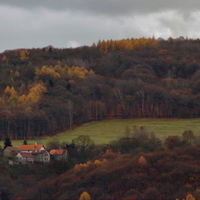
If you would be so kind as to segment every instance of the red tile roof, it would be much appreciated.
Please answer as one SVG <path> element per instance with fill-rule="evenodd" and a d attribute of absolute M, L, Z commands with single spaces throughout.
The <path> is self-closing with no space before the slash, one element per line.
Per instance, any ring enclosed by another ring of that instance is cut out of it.
<path fill-rule="evenodd" d="M 25 153 L 21 152 L 19 153 L 22 157 L 27 158 L 34 158 L 34 156 L 30 153 Z"/>
<path fill-rule="evenodd" d="M 19 151 L 30 151 L 39 150 L 44 146 L 42 145 L 38 144 L 40 145 L 22 145 L 19 147 Z"/>
<path fill-rule="evenodd" d="M 64 149 L 52 149 L 50 152 L 51 155 L 62 155 L 68 150 Z"/>

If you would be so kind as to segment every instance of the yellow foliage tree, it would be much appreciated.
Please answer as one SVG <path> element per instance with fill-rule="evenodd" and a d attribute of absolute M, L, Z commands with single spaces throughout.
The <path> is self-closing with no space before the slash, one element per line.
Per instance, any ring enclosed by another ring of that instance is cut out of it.
<path fill-rule="evenodd" d="M 107 53 L 108 51 L 108 42 L 107 42 L 103 40 L 100 44 L 100 48 L 99 46 L 100 50 L 101 51 L 104 53 Z"/>
<path fill-rule="evenodd" d="M 103 162 L 99 160 L 95 160 L 94 163 L 95 164 L 101 164 Z"/>
<path fill-rule="evenodd" d="M 61 66 L 63 65 L 59 62 L 58 63 L 58 64 L 54 66 L 54 68 L 55 72 L 56 72 L 62 77 L 66 77 L 68 74 L 68 70 L 70 69 L 68 65 Z"/>
<path fill-rule="evenodd" d="M 21 61 L 25 61 L 25 60 L 29 59 L 30 54 L 29 53 L 27 49 L 23 49 L 19 51 L 19 56 Z"/>
<path fill-rule="evenodd" d="M 187 198 L 182 200 L 196 200 L 193 196 L 192 194 L 189 194 L 185 197 Z M 178 200 L 180 199 L 175 199 Z"/>
<path fill-rule="evenodd" d="M 81 164 L 76 164 L 74 167 L 74 169 L 79 170 L 85 167 L 87 167 L 87 163 L 79 163 Z"/>
<path fill-rule="evenodd" d="M 147 160 L 143 157 L 145 156 L 140 156 L 139 161 L 138 161 L 140 165 L 144 165 L 143 166 L 147 164 Z"/>
<path fill-rule="evenodd" d="M 4 91 L 6 94 L 10 94 L 10 88 L 11 90 L 10 86 L 7 86 Z"/>
<path fill-rule="evenodd" d="M 12 86 L 10 90 L 11 97 L 12 96 L 17 95 L 17 92 L 13 86 Z"/>
<path fill-rule="evenodd" d="M 193 196 L 192 194 L 188 194 L 186 197 L 186 200 L 196 200 Z"/>
<path fill-rule="evenodd" d="M 13 87 L 7 86 L 4 91 L 7 95 L 13 96 L 17 94 L 17 91 L 13 88 L 15 87 L 11 86 Z"/>
<path fill-rule="evenodd" d="M 85 192 L 83 192 L 80 196 L 79 200 L 91 200 L 91 198 L 89 194 L 89 192 L 88 194 L 85 190 Z"/>
<path fill-rule="evenodd" d="M 27 97 L 24 93 L 23 95 L 19 96 L 18 101 L 20 105 L 22 105 L 26 103 L 27 101 Z"/>
<path fill-rule="evenodd" d="M 31 88 L 27 96 L 26 101 L 31 103 L 35 103 L 39 101 L 41 98 L 43 94 L 44 93 L 48 90 L 47 89 L 43 84 L 37 84 L 37 85 Z"/>
<path fill-rule="evenodd" d="M 1 101 L 1 105 L 5 103 L 7 103 L 11 105 L 17 105 L 18 103 L 18 96 L 17 92 L 13 86 L 12 87 L 8 86 L 7 86 L 4 91 L 5 97 L 4 95 L 4 100 Z"/>
<path fill-rule="evenodd" d="M 94 73 L 94 71 L 92 70 L 88 70 L 83 67 L 78 67 L 72 66 L 68 71 L 68 77 L 72 79 L 76 79 L 83 78 L 89 75 L 93 75 Z"/>
<path fill-rule="evenodd" d="M 131 39 L 127 38 L 128 39 L 117 40 L 99 41 L 97 45 L 101 52 L 107 53 L 108 51 L 115 50 L 129 50 L 137 48 L 146 47 L 152 47 L 157 45 L 157 40 L 154 38 L 140 38 L 136 39 L 132 38 Z"/>
<path fill-rule="evenodd" d="M 4 61 L 4 62 L 8 60 L 7 56 L 4 54 L 2 57 L 2 61 Z"/>
<path fill-rule="evenodd" d="M 20 74 L 17 70 L 14 74 L 15 77 L 19 77 L 20 75 Z"/>
<path fill-rule="evenodd" d="M 13 86 L 11 87 L 7 86 L 5 90 L 4 91 L 5 95 L 6 94 L 5 102 L 9 103 L 7 104 L 17 105 L 18 103 L 18 97 L 17 92 Z M 2 103 L 4 102 L 3 100 Z"/>
<path fill-rule="evenodd" d="M 8 103 L 11 105 L 17 105 L 18 103 L 18 96 L 14 95 L 12 96 L 10 96 L 9 100 L 8 98 Z"/>
<path fill-rule="evenodd" d="M 36 78 L 37 79 L 41 79 L 45 80 L 49 78 L 55 79 L 60 77 L 59 73 L 55 71 L 53 67 L 51 66 L 47 67 L 49 66 L 44 66 L 40 69 L 36 68 L 35 72 Z"/>

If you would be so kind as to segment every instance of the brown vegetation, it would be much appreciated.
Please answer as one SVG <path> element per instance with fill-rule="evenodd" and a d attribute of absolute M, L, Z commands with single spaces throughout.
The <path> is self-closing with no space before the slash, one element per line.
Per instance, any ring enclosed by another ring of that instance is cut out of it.
<path fill-rule="evenodd" d="M 199 100 L 200 93 L 199 86 L 200 62 L 199 55 L 200 51 L 199 44 L 199 39 L 193 40 L 191 39 L 181 40 L 169 38 L 169 40 L 163 41 L 158 41 L 153 38 L 132 39 L 101 41 L 91 47 L 81 47 L 73 49 L 22 49 L 10 51 L 6 51 L 0 55 L 0 138 L 1 140 L 8 136 L 12 139 L 18 139 L 31 138 L 55 134 L 64 130 L 69 129 L 76 125 L 93 120 L 99 120 L 107 118 L 148 117 L 200 117 Z"/>
<path fill-rule="evenodd" d="M 141 200 L 167 200 L 184 199 L 189 193 L 198 199 L 199 195 L 200 173 L 200 161 L 199 157 L 200 149 L 199 147 L 188 146 L 188 147 L 176 148 L 172 150 L 163 149 L 159 149 L 153 153 L 141 154 L 134 156 L 130 154 L 119 154 L 109 152 L 95 158 L 87 163 L 75 166 L 75 167 L 54 179 L 47 179 L 35 184 L 35 186 L 17 195 L 26 199 L 45 199 L 52 200 L 56 199 L 63 200 L 80 199 L 81 194 L 86 194 L 85 191 L 87 191 L 87 197 L 92 199 L 99 200 L 105 199 L 106 200 L 126 200 L 130 199 Z"/>

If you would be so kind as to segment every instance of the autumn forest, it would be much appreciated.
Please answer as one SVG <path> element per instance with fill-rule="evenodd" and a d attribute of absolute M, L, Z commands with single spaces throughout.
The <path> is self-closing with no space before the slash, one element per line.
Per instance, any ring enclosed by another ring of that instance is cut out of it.
<path fill-rule="evenodd" d="M 63 49 L 57 49 L 51 46 L 46 47 L 42 49 L 24 49 L 10 50 L 3 52 L 0 56 L 0 68 L 1 72 L 0 77 L 0 139 L 4 139 L 7 135 L 12 139 L 16 139 L 31 138 L 48 135 L 53 135 L 57 133 L 89 121 L 113 118 L 158 117 L 170 117 L 191 118 L 200 116 L 200 109 L 199 104 L 200 92 L 199 88 L 200 82 L 200 40 L 184 39 L 180 37 L 179 39 L 158 40 L 151 38 L 130 39 L 101 41 L 94 43 L 91 47 L 85 46 L 77 48 Z"/>
<path fill-rule="evenodd" d="M 87 122 L 108 119 L 119 118 L 123 119 L 134 118 L 200 118 L 200 39 L 191 39 L 180 37 L 175 39 L 133 38 L 118 40 L 99 41 L 91 46 L 83 46 L 75 48 L 58 49 L 51 46 L 35 49 L 24 49 L 8 50 L 0 54 L 0 141 L 8 137 L 12 140 L 27 140 L 47 136 L 52 136 L 80 125 Z M 169 136 L 166 140 L 162 141 L 143 127 L 132 129 L 126 127 L 124 137 L 103 146 L 97 146 L 93 144 L 88 147 L 84 146 L 81 151 L 76 140 L 65 147 L 68 151 L 69 157 L 67 162 L 52 162 L 45 165 L 41 164 L 17 166 L 9 166 L 0 155 L 0 199 L 25 200 L 33 199 L 38 200 L 130 200 L 166 200 L 185 199 L 189 200 L 200 199 L 200 161 L 199 157 L 200 147 L 192 130 L 186 130 L 181 137 L 175 136 Z"/>

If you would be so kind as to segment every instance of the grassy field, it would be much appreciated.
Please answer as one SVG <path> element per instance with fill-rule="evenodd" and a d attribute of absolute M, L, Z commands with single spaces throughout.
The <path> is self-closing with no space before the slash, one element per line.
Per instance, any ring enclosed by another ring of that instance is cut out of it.
<path fill-rule="evenodd" d="M 200 117 L 195 119 L 117 119 L 100 121 L 96 122 L 92 122 L 84 124 L 83 125 L 72 130 L 67 131 L 52 137 L 44 138 L 42 139 L 28 140 L 28 144 L 34 144 L 35 141 L 39 144 L 44 144 L 44 145 L 50 141 L 54 140 L 58 140 L 64 142 L 69 143 L 76 137 L 83 134 L 88 135 L 93 139 L 96 144 L 100 144 L 109 143 L 110 141 L 118 138 L 124 134 L 126 126 L 132 127 L 135 126 L 139 127 L 144 126 L 148 131 L 153 132 L 160 138 L 163 139 L 170 135 L 181 135 L 186 130 L 192 130 L 195 136 L 200 136 Z M 21 145 L 23 141 L 19 140 L 15 141 L 12 141 L 13 146 L 17 146 Z M 0 145 L 3 146 L 3 141 L 1 141 Z"/>

